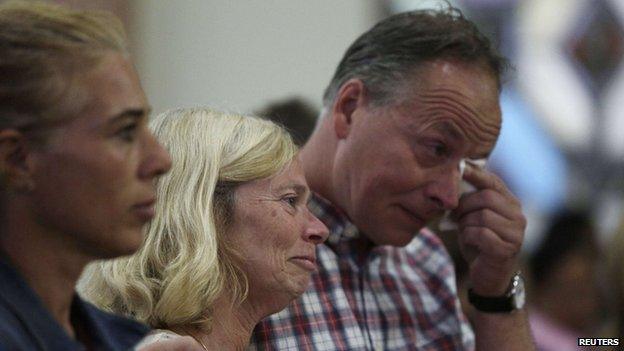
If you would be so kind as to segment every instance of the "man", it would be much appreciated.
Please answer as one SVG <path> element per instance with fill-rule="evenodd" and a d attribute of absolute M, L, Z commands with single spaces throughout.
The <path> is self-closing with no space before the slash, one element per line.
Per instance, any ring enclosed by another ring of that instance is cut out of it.
<path fill-rule="evenodd" d="M 454 8 L 441 11 L 420 11 L 398 14 L 382 21 L 355 41 L 347 51 L 324 95 L 324 109 L 316 129 L 301 154 L 307 179 L 317 195 L 311 205 L 315 213 L 330 229 L 329 240 L 318 248 L 318 271 L 309 290 L 287 309 L 263 321 L 255 330 L 252 348 L 290 350 L 445 350 L 467 349 L 492 350 L 529 350 L 533 348 L 521 300 L 522 279 L 516 275 L 518 257 L 526 224 L 519 202 L 496 176 L 471 164 L 470 160 L 486 159 L 494 147 L 500 131 L 501 115 L 498 99 L 504 62 L 494 51 L 485 37 Z M 449 209 L 458 224 L 460 246 L 470 265 L 471 300 L 478 310 L 474 322 L 474 335 L 460 310 L 451 262 L 439 239 L 424 226 Z M 475 187 L 477 191 L 460 197 L 460 164 L 468 159 L 463 179 Z"/>

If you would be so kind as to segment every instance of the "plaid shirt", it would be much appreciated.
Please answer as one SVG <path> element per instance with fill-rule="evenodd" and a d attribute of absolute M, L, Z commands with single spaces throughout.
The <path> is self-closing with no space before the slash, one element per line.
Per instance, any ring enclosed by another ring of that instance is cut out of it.
<path fill-rule="evenodd" d="M 327 226 L 330 232 L 328 240 L 317 247 L 318 272 L 313 274 L 310 288 L 299 298 L 282 311 L 268 317 L 257 325 L 251 341 L 250 350 L 470 350 L 474 350 L 474 335 L 462 313 L 457 295 L 452 263 L 438 236 L 427 230 L 422 230 L 408 246 L 402 248 L 387 246 L 373 246 L 343 214 L 329 203 L 315 196 L 309 207 Z"/>

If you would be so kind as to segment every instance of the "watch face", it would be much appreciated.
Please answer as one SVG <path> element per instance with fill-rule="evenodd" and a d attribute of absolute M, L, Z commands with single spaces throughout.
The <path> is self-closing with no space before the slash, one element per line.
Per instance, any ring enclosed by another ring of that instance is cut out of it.
<path fill-rule="evenodd" d="M 512 302 L 515 309 L 521 309 L 524 307 L 526 298 L 524 280 L 520 275 L 516 275 L 514 279 L 513 287 L 512 292 Z"/>

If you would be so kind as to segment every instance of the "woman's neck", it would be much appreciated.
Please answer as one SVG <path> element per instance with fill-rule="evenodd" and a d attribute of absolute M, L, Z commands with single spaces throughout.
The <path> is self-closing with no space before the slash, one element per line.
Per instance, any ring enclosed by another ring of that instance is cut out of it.
<path fill-rule="evenodd" d="M 71 324 L 70 313 L 76 283 L 84 267 L 90 260 L 83 255 L 69 250 L 67 246 L 67 240 L 56 233 L 50 233 L 32 221 L 25 220 L 18 211 L 13 211 L 10 219 L 6 218 L 0 229 L 0 248 L 27 283 L 35 292 L 41 300 L 46 309 L 71 337 L 75 337 L 75 331 Z"/>
<path fill-rule="evenodd" d="M 220 299 L 214 304 L 215 308 L 211 312 L 212 317 L 210 328 L 201 328 L 188 326 L 179 328 L 172 328 L 173 331 L 180 334 L 190 335 L 209 350 L 217 350 L 232 351 L 245 350 L 249 343 L 253 330 L 256 325 L 267 313 L 258 312 L 252 305 L 247 302 L 237 306 L 231 304 L 226 297 Z"/>

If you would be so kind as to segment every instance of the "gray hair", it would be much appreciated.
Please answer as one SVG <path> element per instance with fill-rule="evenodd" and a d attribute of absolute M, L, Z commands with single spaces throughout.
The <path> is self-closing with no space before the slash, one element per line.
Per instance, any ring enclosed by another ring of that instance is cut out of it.
<path fill-rule="evenodd" d="M 323 96 L 323 104 L 326 108 L 333 102 L 341 86 L 350 79 L 357 78 L 363 82 L 371 99 L 371 103 L 380 106 L 388 102 L 394 97 L 394 93 L 404 80 L 424 63 L 440 59 L 453 59 L 461 62 L 478 64 L 491 71 L 500 89 L 501 76 L 507 67 L 507 61 L 497 53 L 488 40 L 471 21 L 467 20 L 459 10 L 450 6 L 445 9 L 437 10 L 420 10 L 396 14 L 385 19 L 363 34 L 348 48 Z"/>

